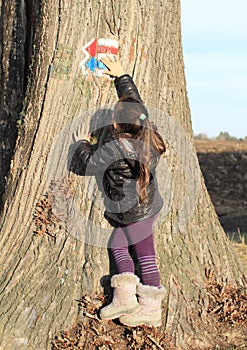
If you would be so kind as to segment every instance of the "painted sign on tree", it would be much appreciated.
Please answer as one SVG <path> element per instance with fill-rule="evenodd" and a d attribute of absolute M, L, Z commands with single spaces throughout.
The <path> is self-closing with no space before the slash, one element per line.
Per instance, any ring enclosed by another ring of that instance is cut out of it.
<path fill-rule="evenodd" d="M 81 61 L 80 65 L 82 69 L 82 73 L 87 76 L 90 72 L 97 76 L 102 76 L 104 70 L 108 68 L 100 61 L 103 56 L 110 55 L 118 55 L 118 41 L 111 39 L 98 38 L 94 38 L 85 45 L 83 46 L 82 50 L 86 57 Z"/>

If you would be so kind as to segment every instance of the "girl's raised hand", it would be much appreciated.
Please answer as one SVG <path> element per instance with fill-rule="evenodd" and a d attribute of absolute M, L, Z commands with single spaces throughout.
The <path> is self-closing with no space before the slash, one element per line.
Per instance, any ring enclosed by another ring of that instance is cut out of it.
<path fill-rule="evenodd" d="M 108 68 L 108 70 L 104 70 L 103 73 L 111 76 L 118 77 L 125 74 L 123 68 L 120 63 L 119 58 L 118 56 L 113 56 L 107 55 L 106 57 L 102 57 L 101 60 L 104 65 Z"/>

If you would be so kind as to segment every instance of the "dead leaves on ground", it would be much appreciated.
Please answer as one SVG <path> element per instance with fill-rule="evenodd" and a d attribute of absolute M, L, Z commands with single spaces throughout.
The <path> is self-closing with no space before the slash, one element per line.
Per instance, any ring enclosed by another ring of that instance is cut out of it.
<path fill-rule="evenodd" d="M 176 349 L 168 335 L 164 333 L 164 329 L 151 327 L 127 327 L 122 325 L 117 321 L 104 321 L 99 319 L 98 315 L 98 311 L 102 304 L 106 302 L 105 297 L 101 294 L 96 294 L 93 298 L 85 293 L 78 302 L 79 312 L 80 316 L 76 325 L 67 331 L 61 332 L 59 336 L 56 336 L 52 344 L 52 350 L 70 349 L 77 350 L 81 349 L 92 350 L 125 350 L 129 349 L 134 350 L 161 350 Z M 243 349 L 247 342 L 245 335 L 247 323 L 247 296 L 246 291 L 240 289 L 223 283 L 215 283 L 214 275 L 208 275 L 207 295 L 209 299 L 208 313 L 210 318 L 209 324 L 200 325 L 206 330 L 210 332 L 219 349 L 224 349 L 228 346 L 232 346 L 236 349 Z"/>
<path fill-rule="evenodd" d="M 221 282 L 217 282 L 214 274 L 211 270 L 206 270 L 207 283 L 206 290 L 208 301 L 208 305 L 207 309 L 208 315 L 207 322 L 203 328 L 210 334 L 211 338 L 216 345 L 215 349 L 234 349 L 243 350 L 247 348 L 247 292 L 246 288 L 240 288 Z"/>
<path fill-rule="evenodd" d="M 55 338 L 52 344 L 52 350 L 69 349 L 77 350 L 81 349 L 94 350 L 125 350 L 130 349 L 135 350 L 139 349 L 156 350 L 161 350 L 172 349 L 170 342 L 170 340 L 159 328 L 149 327 L 139 327 L 131 328 L 122 325 L 116 321 L 104 321 L 99 319 L 97 313 L 100 307 L 105 301 L 104 296 L 98 294 L 92 298 L 88 295 L 84 294 L 79 301 L 79 308 L 82 319 L 70 330 L 66 332 L 61 332 L 61 334 Z"/>
<path fill-rule="evenodd" d="M 226 284 L 226 283 L 219 284 L 219 283 L 214 282 L 208 284 L 207 289 L 207 293 L 209 300 L 209 305 L 208 312 L 212 314 L 216 315 L 219 322 L 229 322 L 233 324 L 247 323 L 247 295 L 246 291 L 240 289 Z"/>

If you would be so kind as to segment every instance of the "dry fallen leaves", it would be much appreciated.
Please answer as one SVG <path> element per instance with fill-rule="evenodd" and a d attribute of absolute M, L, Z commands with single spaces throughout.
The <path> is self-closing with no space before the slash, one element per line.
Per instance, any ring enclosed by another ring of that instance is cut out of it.
<path fill-rule="evenodd" d="M 115 321 L 104 321 L 99 319 L 97 314 L 100 306 L 106 302 L 105 297 L 100 294 L 96 294 L 93 298 L 85 293 L 78 302 L 82 318 L 72 329 L 66 332 L 61 332 L 61 334 L 55 338 L 52 344 L 52 350 L 68 349 L 107 350 L 123 350 L 132 349 L 163 350 L 172 349 L 170 341 L 166 334 L 160 330 L 153 327 L 140 327 L 132 328 L 126 327 Z"/>
<path fill-rule="evenodd" d="M 102 321 L 98 316 L 98 309 L 107 302 L 105 298 L 102 294 L 96 294 L 93 296 L 83 294 L 78 303 L 80 314 L 77 324 L 69 330 L 62 332 L 56 336 L 52 344 L 52 350 L 71 349 L 77 350 L 81 349 L 94 350 L 173 350 L 177 349 L 170 338 L 161 328 L 147 327 L 145 326 L 132 328 L 121 325 L 117 320 L 111 321 Z M 224 349 L 230 346 L 235 349 L 244 349 L 247 344 L 246 334 L 247 320 L 247 299 L 246 292 L 242 290 L 223 283 L 216 283 L 214 274 L 208 270 L 206 271 L 207 281 L 207 295 L 209 299 L 208 315 L 209 315 L 208 323 L 202 323 L 203 330 L 211 334 L 212 341 L 216 343 L 215 348 Z"/>
<path fill-rule="evenodd" d="M 247 323 L 247 294 L 245 290 L 228 285 L 225 283 L 219 284 L 221 283 L 212 282 L 207 285 L 207 294 L 209 298 L 209 305 L 208 312 L 217 315 L 218 322 L 229 322 L 233 324 L 240 323 Z"/>

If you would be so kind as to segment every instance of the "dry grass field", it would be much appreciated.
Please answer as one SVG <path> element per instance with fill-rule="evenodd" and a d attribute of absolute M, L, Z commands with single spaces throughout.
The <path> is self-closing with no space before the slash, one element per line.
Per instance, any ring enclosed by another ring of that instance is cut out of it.
<path fill-rule="evenodd" d="M 240 152 L 247 153 L 247 142 L 245 141 L 225 141 L 205 140 L 195 140 L 195 144 L 196 146 L 197 152 L 202 153 L 206 153 L 213 152 L 217 153 L 228 152 L 234 152 L 232 153 Z"/>

